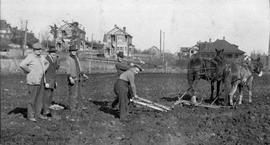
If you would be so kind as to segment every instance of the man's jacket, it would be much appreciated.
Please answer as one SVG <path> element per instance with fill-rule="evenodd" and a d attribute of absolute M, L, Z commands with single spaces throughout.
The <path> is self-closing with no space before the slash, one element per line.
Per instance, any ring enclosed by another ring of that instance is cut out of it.
<path fill-rule="evenodd" d="M 48 67 L 49 63 L 45 58 L 44 56 L 36 56 L 36 55 L 32 53 L 28 55 L 20 64 L 21 69 L 27 74 L 26 79 L 28 85 L 40 85 L 42 79 L 45 72 Z"/>
<path fill-rule="evenodd" d="M 78 58 L 76 55 L 76 59 L 78 60 L 79 67 L 78 65 L 79 69 L 80 70 L 77 70 L 76 65 L 76 63 L 74 59 L 70 56 L 68 56 L 67 59 L 67 66 L 68 66 L 66 71 L 68 75 L 74 78 L 79 79 L 79 76 L 81 69 L 80 63 Z"/>
<path fill-rule="evenodd" d="M 59 67 L 58 63 L 56 62 L 58 61 L 54 61 L 52 57 L 49 54 L 48 56 L 47 54 L 46 59 L 49 63 L 49 67 L 47 69 L 45 73 L 45 77 L 46 83 L 50 84 L 49 85 L 49 88 L 56 88 L 56 71 Z"/>
<path fill-rule="evenodd" d="M 123 61 L 121 62 L 117 62 L 115 66 L 117 71 L 118 76 L 119 76 L 124 72 L 128 70 L 131 66 L 127 64 L 129 63 L 127 63 Z"/>

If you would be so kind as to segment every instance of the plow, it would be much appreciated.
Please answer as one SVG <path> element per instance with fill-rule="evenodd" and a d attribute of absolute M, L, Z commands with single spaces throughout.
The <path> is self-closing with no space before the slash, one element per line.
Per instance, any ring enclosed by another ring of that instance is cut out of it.
<path fill-rule="evenodd" d="M 137 97 L 135 97 L 130 100 L 130 101 L 136 104 L 151 108 L 159 111 L 166 112 L 171 110 L 171 108 L 167 106 L 153 102 L 149 100 L 143 98 Z"/>
<path fill-rule="evenodd" d="M 182 106 L 183 105 L 189 106 L 200 107 L 216 109 L 228 107 L 234 107 L 232 106 L 226 106 L 214 105 L 214 102 L 218 99 L 216 98 L 209 104 L 207 104 L 203 103 L 203 97 L 198 103 L 195 96 L 192 97 L 190 101 L 186 100 L 183 99 L 183 98 L 187 93 L 187 91 L 180 96 L 179 94 L 178 100 L 173 103 L 171 107 L 157 103 L 154 102 L 140 97 L 135 97 L 129 100 L 132 102 L 139 105 L 146 107 L 163 112 L 167 112 L 174 109 L 175 106 L 180 105 Z"/>

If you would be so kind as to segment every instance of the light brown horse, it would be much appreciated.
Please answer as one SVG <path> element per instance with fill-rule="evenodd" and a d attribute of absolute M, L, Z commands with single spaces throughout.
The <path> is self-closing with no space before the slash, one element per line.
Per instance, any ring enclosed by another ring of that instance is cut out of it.
<path fill-rule="evenodd" d="M 247 86 L 248 91 L 249 95 L 249 101 L 251 104 L 252 100 L 252 87 L 253 83 L 254 75 L 262 76 L 262 71 L 263 65 L 260 60 L 260 58 L 258 58 L 256 59 L 246 60 L 246 61 L 239 63 L 231 63 L 229 67 L 229 70 L 230 72 L 227 78 L 225 79 L 230 79 L 231 83 L 231 88 L 229 94 L 229 105 L 233 105 L 233 97 L 238 87 L 240 95 L 239 96 L 239 104 L 242 104 L 243 92 L 242 90 L 244 86 Z"/>

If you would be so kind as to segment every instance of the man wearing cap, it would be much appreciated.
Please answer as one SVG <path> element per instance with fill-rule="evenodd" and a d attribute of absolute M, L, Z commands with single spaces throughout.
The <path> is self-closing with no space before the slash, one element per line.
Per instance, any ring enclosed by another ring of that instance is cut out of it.
<path fill-rule="evenodd" d="M 74 116 L 76 116 L 81 109 L 85 109 L 85 108 L 82 103 L 83 99 L 82 101 L 81 91 L 82 79 L 88 79 L 88 76 L 83 73 L 82 72 L 79 60 L 77 56 L 77 50 L 76 46 L 71 45 L 69 50 L 70 54 L 67 58 L 67 63 L 68 67 L 67 69 L 68 79 L 68 83 L 69 101 L 69 107 L 71 112 L 71 116 L 66 117 L 72 121 L 76 120 L 74 118 Z M 77 105 L 79 104 L 80 106 Z"/>
<path fill-rule="evenodd" d="M 126 118 L 128 114 L 128 107 L 129 99 L 133 97 L 138 97 L 136 92 L 135 79 L 135 74 L 136 74 L 141 71 L 142 71 L 141 67 L 137 65 L 135 65 L 129 69 L 121 74 L 118 79 L 116 83 L 114 85 L 114 91 L 117 96 L 117 98 L 119 98 L 120 119 L 124 121 Z M 132 94 L 128 93 L 130 92 L 130 87 L 132 90 Z"/>
<path fill-rule="evenodd" d="M 126 71 L 134 65 L 135 64 L 131 63 L 129 64 L 123 61 L 124 56 L 123 52 L 119 52 L 117 55 L 117 60 L 118 62 L 116 63 L 115 68 L 116 68 L 118 77 L 124 72 Z M 112 108 L 116 108 L 115 107 L 119 102 L 119 97 L 116 97 L 112 103 L 111 106 Z M 132 94 L 131 89 L 130 87 L 129 89 L 129 93 Z"/>
<path fill-rule="evenodd" d="M 118 61 L 115 66 L 117 71 L 118 76 L 119 76 L 125 71 L 132 67 L 134 64 L 132 63 L 128 64 L 128 63 L 123 61 L 124 56 L 123 52 L 119 52 L 117 55 L 117 61 Z"/>
<path fill-rule="evenodd" d="M 27 106 L 28 113 L 27 115 L 29 120 L 34 121 L 38 118 L 45 119 L 48 117 L 41 115 L 41 111 L 43 103 L 43 98 L 44 82 L 46 82 L 45 78 L 44 77 L 44 73 L 48 67 L 49 63 L 45 58 L 45 57 L 41 55 L 41 51 L 42 47 L 40 43 L 36 43 L 32 46 L 33 48 L 33 53 L 29 54 L 20 64 L 20 68 L 27 74 L 26 79 L 26 80 L 28 87 L 28 92 L 30 99 Z"/>
<path fill-rule="evenodd" d="M 57 50 L 56 50 L 55 46 L 50 46 L 49 50 L 48 51 L 48 56 L 47 54 L 46 59 L 49 63 L 49 66 L 45 72 L 45 76 L 46 82 L 45 84 L 43 106 L 44 111 L 44 115 L 46 115 L 50 114 L 50 112 L 49 108 L 52 102 L 52 99 L 54 95 L 57 84 L 56 81 L 56 71 L 59 67 L 57 60 L 57 53 L 56 55 Z M 51 113 L 52 117 L 56 117 L 53 113 L 52 115 Z"/>

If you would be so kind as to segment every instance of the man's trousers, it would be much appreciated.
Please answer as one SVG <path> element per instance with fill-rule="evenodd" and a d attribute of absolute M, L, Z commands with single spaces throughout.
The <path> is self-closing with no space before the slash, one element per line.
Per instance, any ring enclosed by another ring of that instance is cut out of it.
<path fill-rule="evenodd" d="M 46 114 L 50 113 L 50 112 L 49 108 L 52 102 L 53 97 L 55 92 L 55 89 L 51 88 L 45 88 L 44 93 L 43 101 L 44 113 Z"/>
<path fill-rule="evenodd" d="M 83 99 L 82 101 L 81 90 L 81 82 L 77 81 L 76 80 L 74 84 L 68 84 L 69 98 L 69 105 L 71 112 L 75 112 L 80 110 L 82 106 L 82 103 Z"/>
<path fill-rule="evenodd" d="M 120 79 L 118 79 L 114 85 L 114 91 L 116 95 L 117 96 L 115 101 L 113 102 L 117 102 L 118 99 L 119 101 L 120 117 L 121 120 L 126 119 L 127 116 L 129 111 L 128 105 L 129 101 L 130 86 L 128 82 Z"/>
<path fill-rule="evenodd" d="M 41 85 L 28 85 L 28 92 L 30 99 L 28 102 L 27 108 L 28 112 L 27 117 L 28 115 L 28 119 L 34 118 L 38 118 L 41 114 L 41 112 L 43 105 L 43 96 L 44 86 L 43 84 Z"/>

